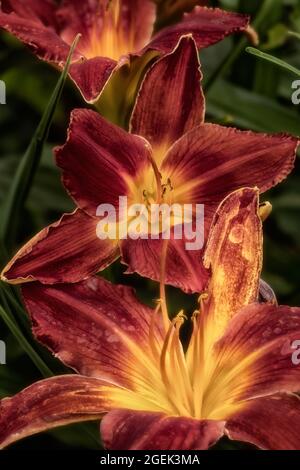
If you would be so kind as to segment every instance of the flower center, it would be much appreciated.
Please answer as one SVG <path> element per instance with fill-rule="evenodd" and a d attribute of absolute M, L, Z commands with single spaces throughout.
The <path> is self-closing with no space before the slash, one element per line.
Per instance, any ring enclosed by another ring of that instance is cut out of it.
<path fill-rule="evenodd" d="M 124 7 L 122 4 L 122 0 L 108 0 L 104 6 L 102 1 L 99 6 L 99 13 L 95 15 L 94 21 L 90 31 L 89 36 L 82 51 L 86 58 L 90 59 L 97 57 L 108 57 L 118 61 L 121 56 L 125 55 L 129 52 L 134 50 L 134 32 L 126 29 L 126 25 L 122 16 L 122 10 Z"/>
<path fill-rule="evenodd" d="M 186 318 L 182 310 L 171 322 L 165 323 L 165 334 L 163 343 L 159 345 L 155 342 L 153 325 L 157 318 L 159 308 L 157 308 L 152 320 L 152 324 L 150 328 L 149 341 L 153 356 L 157 363 L 161 379 L 164 385 L 166 396 L 170 406 L 171 414 L 192 417 L 198 419 L 209 419 L 224 420 L 236 411 L 240 406 L 238 398 L 243 390 L 245 382 L 241 380 L 241 374 L 244 364 L 238 365 L 226 361 L 226 364 L 220 363 L 213 350 L 207 347 L 206 338 L 206 329 L 204 312 L 195 311 L 192 317 L 193 330 L 189 344 L 185 353 L 180 338 L 180 329 Z M 205 293 L 200 300 L 200 304 L 206 303 Z"/>

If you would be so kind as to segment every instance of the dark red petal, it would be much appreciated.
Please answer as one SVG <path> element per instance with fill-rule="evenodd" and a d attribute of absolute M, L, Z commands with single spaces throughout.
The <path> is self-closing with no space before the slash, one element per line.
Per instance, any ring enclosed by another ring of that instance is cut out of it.
<path fill-rule="evenodd" d="M 170 52 L 175 46 L 182 35 L 188 34 L 192 34 L 196 42 L 198 48 L 202 48 L 207 47 L 221 40 L 225 37 L 233 33 L 243 31 L 249 26 L 249 19 L 247 16 L 218 9 L 207 8 L 198 6 L 190 13 L 186 14 L 181 22 L 173 26 L 170 26 L 157 33 L 147 47 L 159 50 L 163 52 Z"/>
<path fill-rule="evenodd" d="M 100 419 L 104 412 L 111 410 L 108 385 L 96 379 L 73 375 L 67 375 L 63 376 L 55 377 L 35 383 L 11 398 L 6 398 L 0 401 L 0 449 L 12 443 L 25 437 L 60 426 L 81 421 L 95 420 Z"/>
<path fill-rule="evenodd" d="M 190 251 L 186 249 L 186 239 L 180 240 L 169 239 L 167 256 L 165 282 L 181 289 L 188 293 L 195 292 L 200 292 L 206 287 L 208 279 L 208 272 L 203 266 L 202 260 L 203 250 Z M 134 240 L 129 239 L 122 241 L 121 246 L 122 260 L 128 267 L 126 273 L 131 273 L 136 272 L 142 276 L 147 277 L 156 281 L 160 281 L 160 274 L 162 254 L 163 240 L 142 239 Z"/>
<path fill-rule="evenodd" d="M 173 52 L 156 62 L 145 77 L 137 98 L 131 121 L 131 132 L 144 137 L 149 141 L 156 152 L 157 163 L 171 145 L 188 131 L 204 121 L 205 105 L 203 93 L 200 87 L 201 75 L 197 49 L 193 37 L 183 37 Z"/>
<path fill-rule="evenodd" d="M 181 200 L 185 203 L 190 202 L 204 203 L 208 206 L 220 202 L 231 192 L 242 187 L 257 186 L 263 192 L 282 181 L 293 169 L 298 139 L 291 136 L 281 134 L 269 135 L 247 131 L 240 131 L 236 129 L 210 124 L 206 124 L 198 127 L 188 133 L 173 145 L 165 159 L 162 170 L 171 179 L 174 190 L 174 199 Z"/>
<path fill-rule="evenodd" d="M 126 410 L 114 410 L 106 415 L 102 421 L 101 426 L 101 434 L 105 448 L 112 450 L 205 450 L 214 444 L 222 437 L 224 430 L 224 422 L 220 421 L 198 420 L 186 417 L 170 417 L 160 413 L 138 412 Z"/>
<path fill-rule="evenodd" d="M 36 19 L 40 20 L 44 25 L 49 26 L 55 26 L 55 14 L 56 6 L 54 0 L 25 0 L 2 0 L 1 3 L 2 10 L 7 13 L 15 12 L 19 16 L 23 18 L 27 18 L 31 20 Z"/>
<path fill-rule="evenodd" d="M 225 431 L 231 439 L 248 442 L 253 444 L 262 449 L 269 450 L 300 450 L 300 436 L 299 432 L 300 426 L 300 400 L 298 396 L 285 394 L 272 395 L 272 396 L 247 401 L 247 407 L 238 412 L 227 422 Z"/>
<path fill-rule="evenodd" d="M 73 111 L 66 144 L 56 150 L 57 164 L 63 171 L 63 181 L 65 186 L 81 208 L 87 211 L 90 215 L 95 216 L 97 209 L 100 204 L 108 203 L 117 208 L 119 203 L 119 196 L 127 195 L 129 191 L 128 183 L 132 178 L 136 178 L 143 170 L 150 166 L 150 159 L 151 151 L 150 146 L 143 138 L 131 135 L 120 128 L 106 121 L 97 113 L 90 110 L 78 109 Z"/>
<path fill-rule="evenodd" d="M 13 12 L 9 14 L 0 12 L 0 27 L 11 33 L 24 43 L 30 47 L 36 55 L 44 60 L 62 64 L 66 59 L 69 52 L 70 46 L 60 38 L 52 26 L 47 26 L 40 21 L 34 14 L 33 17 L 22 17 Z"/>
<path fill-rule="evenodd" d="M 94 277 L 82 283 L 57 285 L 53 287 L 32 283 L 23 286 L 23 294 L 25 302 L 32 319 L 34 333 L 38 340 L 48 347 L 63 362 L 83 375 L 91 376 L 133 389 L 136 387 L 135 379 L 139 374 L 139 369 L 147 371 L 147 362 L 151 355 L 149 348 L 149 337 L 150 323 L 153 311 L 139 302 L 136 298 L 132 289 L 128 287 L 114 285 L 98 277 Z M 156 323 L 155 334 L 160 337 L 159 321 Z M 139 363 L 140 358 L 143 362 Z"/>
<path fill-rule="evenodd" d="M 1 275 L 3 280 L 13 283 L 18 283 L 38 280 L 43 283 L 51 284 L 58 282 L 77 282 L 107 267 L 120 255 L 117 243 L 112 240 L 100 240 L 97 236 L 96 232 L 98 220 L 89 216 L 78 209 L 72 214 L 65 215 L 57 222 L 44 229 L 26 244 L 15 256 L 5 268 Z"/>
<path fill-rule="evenodd" d="M 147 44 L 151 38 L 156 17 L 156 8 L 152 0 L 122 0 L 123 13 L 121 19 L 121 26 L 125 38 L 131 38 L 133 49 L 127 52 L 133 52 L 137 51 Z"/>
<path fill-rule="evenodd" d="M 300 388 L 300 366 L 293 361 L 293 354 L 297 351 L 293 347 L 294 342 L 300 339 L 300 308 L 262 304 L 254 304 L 245 308 L 238 313 L 229 325 L 224 337 L 216 344 L 215 349 L 219 359 L 219 368 L 226 367 L 237 368 L 237 386 L 242 390 L 239 400 L 257 397 L 280 392 L 298 392 Z M 240 387 L 245 379 L 245 386 L 243 391 Z"/>
<path fill-rule="evenodd" d="M 98 99 L 104 87 L 112 75 L 117 66 L 117 62 L 111 59 L 103 57 L 97 57 L 92 59 L 83 59 L 80 61 L 71 65 L 70 70 L 70 76 L 79 89 L 83 97 L 87 102 L 92 103 Z"/>

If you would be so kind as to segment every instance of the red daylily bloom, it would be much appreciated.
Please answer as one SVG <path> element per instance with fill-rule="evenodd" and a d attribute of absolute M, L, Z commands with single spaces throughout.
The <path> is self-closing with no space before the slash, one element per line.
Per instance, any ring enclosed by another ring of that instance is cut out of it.
<path fill-rule="evenodd" d="M 182 34 L 192 33 L 199 48 L 206 47 L 219 41 L 229 34 L 247 29 L 249 20 L 247 16 L 215 9 L 197 7 L 178 24 L 167 28 L 152 37 L 153 27 L 156 17 L 156 7 L 152 0 L 65 0 L 59 5 L 53 0 L 1 0 L 0 26 L 29 46 L 40 58 L 60 66 L 64 64 L 69 51 L 69 47 L 78 33 L 82 35 L 77 54 L 73 56 L 74 61 L 70 70 L 70 75 L 87 102 L 97 102 L 104 87 L 114 72 L 124 65 L 130 63 L 131 57 L 138 57 L 149 51 L 155 51 L 159 54 L 168 53 L 173 49 Z"/>
<path fill-rule="evenodd" d="M 121 255 L 130 273 L 135 271 L 144 276 L 159 281 L 163 239 L 133 239 L 100 240 L 96 235 L 97 220 L 96 211 L 100 204 L 109 203 L 117 207 L 119 196 L 127 196 L 129 203 L 161 200 L 169 204 L 205 204 L 205 234 L 206 238 L 215 211 L 222 199 L 231 192 L 244 186 L 257 186 L 260 192 L 264 192 L 285 178 L 293 167 L 298 140 L 288 135 L 269 135 L 204 123 L 205 104 L 203 94 L 199 83 L 201 78 L 197 49 L 192 37 L 183 37 L 173 52 L 156 62 L 147 74 L 141 87 L 131 119 L 131 134 L 106 121 L 98 114 L 90 110 L 73 110 L 67 143 L 56 151 L 57 164 L 63 171 L 63 183 L 79 208 L 72 214 L 63 216 L 61 220 L 42 231 L 18 252 L 2 273 L 2 280 L 14 283 L 36 280 L 48 284 L 59 282 L 76 282 L 84 279 L 104 268 Z M 185 240 L 171 239 L 168 246 L 165 281 L 188 292 L 201 292 L 207 283 L 207 273 L 202 264 L 203 251 L 186 251 Z"/>
<path fill-rule="evenodd" d="M 171 322 L 165 313 L 166 305 L 159 303 L 155 311 L 139 303 L 129 287 L 115 286 L 97 277 L 77 284 L 46 286 L 35 282 L 23 287 L 24 300 L 32 317 L 34 335 L 66 364 L 76 370 L 80 375 L 69 375 L 51 378 L 34 384 L 13 397 L 2 400 L 0 404 L 0 442 L 2 448 L 26 436 L 67 423 L 101 418 L 105 413 L 101 426 L 101 433 L 106 449 L 174 449 L 207 449 L 225 434 L 232 439 L 249 442 L 263 449 L 299 449 L 300 400 L 294 393 L 299 391 L 300 367 L 292 364 L 292 343 L 300 336 L 300 309 L 257 302 L 262 259 L 262 228 L 258 210 L 258 189 L 244 188 L 233 193 L 225 199 L 218 209 L 214 220 L 205 255 L 205 264 L 211 273 L 207 294 L 200 296 L 200 310 L 192 316 L 193 330 L 186 353 L 180 343 L 179 332 L 185 316 L 180 312 Z"/>

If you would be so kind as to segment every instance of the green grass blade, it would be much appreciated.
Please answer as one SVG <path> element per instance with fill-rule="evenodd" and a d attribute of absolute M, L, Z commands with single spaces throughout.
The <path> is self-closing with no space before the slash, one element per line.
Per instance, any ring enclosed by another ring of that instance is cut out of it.
<path fill-rule="evenodd" d="M 16 339 L 35 365 L 40 372 L 44 377 L 50 377 L 53 375 L 51 371 L 41 358 L 39 356 L 28 341 L 19 328 L 12 315 L 0 305 L 0 316 Z"/>
<path fill-rule="evenodd" d="M 32 139 L 18 167 L 13 181 L 3 206 L 1 216 L 0 239 L 2 246 L 2 258 L 7 257 L 7 251 L 8 239 L 11 241 L 15 226 L 31 186 L 35 174 L 40 161 L 44 145 L 47 138 L 54 114 L 62 92 L 68 73 L 73 53 L 77 45 L 80 36 L 78 35 L 71 46 L 69 55 L 65 66 L 40 122 Z"/>
<path fill-rule="evenodd" d="M 269 54 L 263 52 L 255 48 L 251 47 L 246 47 L 246 52 L 259 58 L 260 59 L 267 61 L 276 65 L 298 76 L 300 76 L 300 70 L 284 61 L 276 57 Z"/>
<path fill-rule="evenodd" d="M 288 34 L 290 36 L 296 38 L 300 40 L 300 33 L 295 32 L 293 31 L 289 31 Z"/>

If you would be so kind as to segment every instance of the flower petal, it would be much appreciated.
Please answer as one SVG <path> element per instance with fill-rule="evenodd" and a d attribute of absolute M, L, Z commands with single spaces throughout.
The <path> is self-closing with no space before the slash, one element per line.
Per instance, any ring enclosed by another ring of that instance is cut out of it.
<path fill-rule="evenodd" d="M 96 420 L 102 417 L 103 413 L 111 409 L 111 403 L 109 398 L 110 386 L 99 380 L 82 376 L 70 375 L 65 375 L 48 379 L 35 383 L 11 398 L 6 398 L 0 401 L 0 448 L 3 448 L 16 441 L 31 435 L 60 426 L 81 421 Z"/>
<path fill-rule="evenodd" d="M 258 189 L 243 188 L 229 195 L 218 208 L 212 225 L 204 257 L 204 265 L 207 269 L 211 269 L 211 278 L 207 290 L 209 296 L 206 307 L 212 331 L 207 335 L 213 334 L 214 339 L 222 335 L 230 319 L 244 306 L 256 300 L 258 296 L 260 273 L 262 266 L 262 226 L 258 211 Z"/>
<path fill-rule="evenodd" d="M 291 136 L 281 134 L 273 135 L 244 131 L 212 124 L 206 124 L 198 127 L 188 133 L 175 143 L 167 155 L 161 170 L 168 175 L 174 188 L 174 198 L 184 200 L 185 203 L 190 202 L 209 204 L 220 203 L 225 196 L 236 189 L 248 186 L 256 186 L 263 192 L 269 189 L 286 178 L 293 168 L 298 144 L 298 139 Z"/>
<path fill-rule="evenodd" d="M 121 48 L 128 46 L 128 50 L 123 53 L 136 52 L 147 44 L 151 37 L 156 15 L 155 6 L 151 0 L 126 0 L 110 2 L 106 0 L 97 1 L 91 0 L 64 0 L 63 4 L 57 9 L 57 17 L 59 24 L 62 37 L 66 42 L 71 43 L 78 32 L 82 34 L 81 48 L 85 56 L 97 56 L 113 57 L 105 47 L 113 47 L 111 43 L 120 44 Z M 104 36 L 107 32 L 109 37 Z M 112 41 L 112 36 L 115 41 Z"/>
<path fill-rule="evenodd" d="M 19 3 L 15 3 L 17 13 L 12 12 L 8 14 L 0 10 L 0 27 L 4 29 L 15 36 L 24 43 L 28 45 L 38 57 L 45 60 L 61 64 L 66 60 L 69 52 L 70 46 L 60 38 L 51 24 L 47 25 L 42 22 L 38 17 L 37 13 L 31 12 L 31 8 L 20 7 Z"/>
<path fill-rule="evenodd" d="M 101 426 L 101 434 L 105 448 L 112 450 L 205 450 L 218 441 L 222 437 L 224 430 L 224 422 L 220 421 L 198 420 L 186 417 L 170 417 L 160 413 L 138 412 L 126 410 L 114 410 L 106 415 L 102 421 Z"/>
<path fill-rule="evenodd" d="M 300 423 L 300 400 L 298 396 L 290 394 L 278 394 L 270 396 L 248 401 L 246 408 L 244 408 L 229 420 L 226 425 L 226 434 L 232 439 L 251 443 L 262 449 L 269 450 L 299 450 L 300 446 L 300 437 L 299 433 Z"/>
<path fill-rule="evenodd" d="M 65 215 L 57 222 L 44 229 L 34 237 L 21 249 L 4 269 L 1 275 L 2 280 L 17 284 L 23 282 L 38 280 L 43 283 L 51 284 L 58 282 L 77 282 L 103 269 L 112 263 L 120 255 L 117 243 L 111 240 L 100 240 L 97 236 L 96 231 L 98 220 L 77 209 L 74 213 Z"/>
<path fill-rule="evenodd" d="M 179 288 L 188 293 L 196 292 L 200 292 L 206 287 L 209 275 L 208 271 L 204 267 L 202 261 L 203 250 L 191 251 L 187 250 L 185 245 L 186 239 L 178 240 L 170 239 L 168 245 L 165 279 L 165 283 Z M 136 240 L 125 240 L 121 242 L 120 249 L 121 247 L 122 260 L 128 267 L 126 273 L 130 274 L 135 272 L 143 276 L 160 282 L 161 258 L 164 240 L 145 239 L 141 239 Z"/>
<path fill-rule="evenodd" d="M 146 364 L 151 363 L 151 352 L 149 348 L 149 335 L 151 318 L 153 314 L 152 309 L 141 304 L 136 298 L 132 289 L 124 286 L 117 286 L 95 276 L 84 282 L 76 284 L 65 284 L 53 286 L 44 286 L 38 283 L 33 283 L 23 286 L 23 293 L 25 302 L 32 319 L 34 333 L 39 341 L 46 345 L 61 360 L 81 374 L 107 380 L 112 383 L 134 389 L 139 385 L 139 370 L 147 372 Z M 159 320 L 154 330 L 157 338 L 161 338 Z"/>
<path fill-rule="evenodd" d="M 192 33 L 198 48 L 202 48 L 207 47 L 221 40 L 225 37 L 233 33 L 246 30 L 249 24 L 249 19 L 247 16 L 218 9 L 207 8 L 198 6 L 191 13 L 185 14 L 184 18 L 180 23 L 163 29 L 158 33 L 154 37 L 147 47 L 165 52 L 170 52 L 176 45 L 181 36 L 187 34 Z"/>
<path fill-rule="evenodd" d="M 300 308 L 262 304 L 253 304 L 243 309 L 234 317 L 222 339 L 215 345 L 215 351 L 219 359 L 219 370 L 226 366 L 236 371 L 236 384 L 239 395 L 237 400 L 243 400 L 280 392 L 298 392 L 300 388 L 300 366 L 293 363 L 293 354 L 295 350 L 292 343 L 300 340 Z M 235 382 L 232 377 L 231 385 Z"/>
<path fill-rule="evenodd" d="M 33 19 L 34 18 L 40 20 L 43 24 L 51 26 L 55 24 L 55 12 L 56 6 L 53 0 L 43 0 L 43 3 L 39 0 L 26 0 L 26 3 L 22 0 L 2 0 L 1 3 L 2 10 L 7 13 L 15 12 L 19 16 L 23 18 Z"/>
<path fill-rule="evenodd" d="M 89 103 L 93 103 L 98 100 L 101 93 L 106 84 L 112 75 L 117 66 L 117 62 L 109 58 L 100 57 L 89 59 L 83 59 L 77 63 L 73 63 L 70 68 L 70 76 L 79 89 L 84 99 Z"/>
<path fill-rule="evenodd" d="M 146 75 L 138 95 L 131 119 L 131 132 L 144 137 L 151 143 L 158 163 L 168 148 L 185 133 L 204 121 L 205 105 L 203 93 L 200 87 L 200 82 L 202 78 L 198 56 L 198 52 L 193 38 L 190 36 L 182 38 L 172 53 L 157 61 Z"/>
<path fill-rule="evenodd" d="M 123 34 L 128 38 L 132 37 L 132 42 L 133 50 L 127 52 L 135 52 L 142 48 L 146 44 L 148 43 L 152 35 L 154 25 L 156 17 L 156 7 L 152 0 L 123 0 L 122 3 L 123 10 L 122 21 L 122 26 Z"/>
<path fill-rule="evenodd" d="M 143 138 L 131 135 L 120 128 L 106 121 L 97 113 L 90 110 L 78 109 L 72 112 L 68 136 L 66 144 L 56 150 L 57 164 L 63 171 L 63 181 L 65 186 L 80 207 L 94 217 L 100 204 L 111 204 L 117 209 L 120 196 L 129 194 L 128 181 L 141 173 L 145 168 L 150 167 L 150 146 Z"/>

